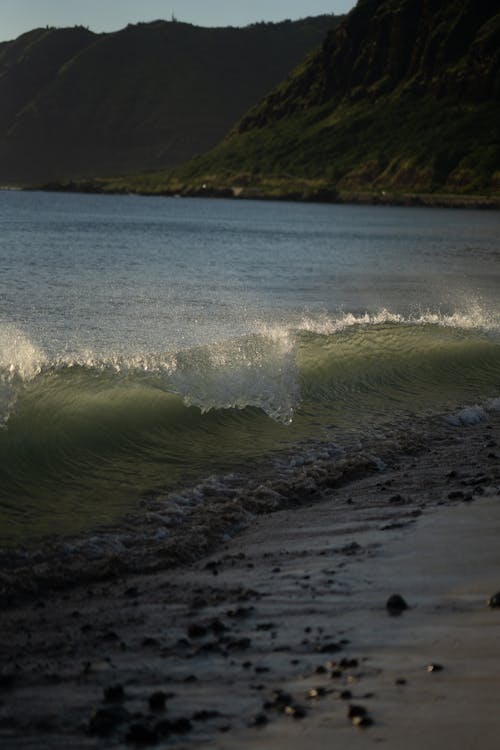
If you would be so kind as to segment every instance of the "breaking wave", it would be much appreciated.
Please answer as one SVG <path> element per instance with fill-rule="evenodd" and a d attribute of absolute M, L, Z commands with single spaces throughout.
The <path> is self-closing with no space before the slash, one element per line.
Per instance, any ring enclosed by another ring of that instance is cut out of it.
<path fill-rule="evenodd" d="M 102 511 L 104 496 L 106 512 L 111 514 L 149 488 L 183 482 L 204 472 L 221 471 L 276 452 L 296 441 L 368 430 L 379 422 L 426 411 L 437 413 L 478 403 L 500 394 L 500 341 L 498 320 L 477 310 L 449 315 L 427 312 L 405 317 L 383 310 L 377 314 L 304 317 L 288 324 L 260 324 L 254 333 L 189 349 L 142 354 L 97 356 L 88 352 L 50 358 L 21 331 L 11 326 L 0 327 L 0 505 L 12 526 L 22 525 L 43 494 L 48 519 L 59 503 L 73 504 L 72 516 L 83 520 Z"/>

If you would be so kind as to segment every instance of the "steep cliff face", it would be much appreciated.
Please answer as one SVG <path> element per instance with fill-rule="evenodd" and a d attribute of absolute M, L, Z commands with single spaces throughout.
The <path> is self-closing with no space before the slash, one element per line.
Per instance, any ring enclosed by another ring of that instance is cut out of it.
<path fill-rule="evenodd" d="M 483 101 L 500 97 L 500 8 L 495 0 L 375 0 L 360 0 L 338 29 L 330 32 L 316 55 L 282 87 L 271 93 L 259 107 L 242 120 L 239 126 L 240 132 L 313 106 L 357 102 L 365 100 L 369 103 L 401 87 L 401 92 L 410 95 L 433 94 L 437 99 L 449 97 L 459 101 Z"/>
<path fill-rule="evenodd" d="M 65 29 L 38 29 L 0 47 L 0 182 L 31 182 L 166 167 L 179 163 L 214 146 L 244 113 L 278 83 L 310 51 L 320 45 L 328 30 L 338 23 L 338 17 L 326 15 L 294 22 L 259 24 L 244 28 L 207 29 L 176 22 L 157 22 L 133 25 L 111 34 L 95 34 L 83 28 Z"/>
<path fill-rule="evenodd" d="M 335 31 L 329 32 L 320 50 L 311 56 L 286 80 L 240 121 L 226 141 L 207 158 L 197 163 L 195 171 L 216 174 L 247 172 L 255 174 L 280 173 L 322 180 L 346 188 L 397 188 L 427 190 L 491 191 L 500 187 L 500 7 L 497 0 L 361 0 Z"/>

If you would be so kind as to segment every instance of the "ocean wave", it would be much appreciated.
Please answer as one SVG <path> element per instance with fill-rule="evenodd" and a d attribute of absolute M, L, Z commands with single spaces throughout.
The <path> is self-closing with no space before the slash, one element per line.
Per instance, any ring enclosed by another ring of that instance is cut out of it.
<path fill-rule="evenodd" d="M 396 423 L 414 414 L 446 412 L 459 415 L 457 424 L 465 424 L 479 411 L 461 411 L 476 404 L 495 403 L 500 391 L 500 341 L 493 317 L 477 311 L 450 314 L 424 313 L 412 319 L 383 310 L 375 314 L 302 317 L 294 321 L 261 323 L 253 333 L 183 350 L 146 353 L 97 355 L 92 352 L 63 354 L 50 358 L 17 327 L 1 328 L 0 393 L 3 427 L 0 431 L 0 517 L 3 508 L 11 523 L 23 526 L 25 514 L 40 517 L 42 504 L 51 520 L 59 503 L 70 508 L 74 518 L 102 514 L 102 497 L 110 512 L 154 486 L 170 485 L 288 451 L 296 443 L 310 439 L 342 440 L 346 436 L 376 434 L 381 423 Z"/>

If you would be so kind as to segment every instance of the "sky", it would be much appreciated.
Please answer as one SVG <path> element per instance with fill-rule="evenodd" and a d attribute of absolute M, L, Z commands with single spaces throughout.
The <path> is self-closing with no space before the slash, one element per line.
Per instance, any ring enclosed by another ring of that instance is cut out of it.
<path fill-rule="evenodd" d="M 355 0 L 71 0 L 0 0 L 0 41 L 10 40 L 31 29 L 48 25 L 57 27 L 80 25 L 86 26 L 95 31 L 114 31 L 131 23 L 161 19 L 171 19 L 172 15 L 178 20 L 202 26 L 240 26 L 260 21 L 278 21 L 287 18 L 293 19 L 325 13 L 343 14 L 355 6 Z"/>

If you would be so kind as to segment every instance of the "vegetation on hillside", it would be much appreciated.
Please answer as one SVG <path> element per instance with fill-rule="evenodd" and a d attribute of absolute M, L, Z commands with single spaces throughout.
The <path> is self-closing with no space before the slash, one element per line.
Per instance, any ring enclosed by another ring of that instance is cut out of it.
<path fill-rule="evenodd" d="M 194 191 L 257 190 L 272 196 L 329 196 L 367 191 L 380 195 L 409 192 L 500 195 L 500 9 L 497 0 L 361 0 L 337 28 L 328 34 L 320 50 L 307 58 L 285 81 L 242 118 L 218 147 L 172 173 L 142 175 L 128 181 L 129 189 Z"/>
<path fill-rule="evenodd" d="M 202 28 L 175 21 L 130 25 L 118 32 L 97 35 L 81 27 L 70 29 L 36 29 L 0 47 L 0 184 L 72 179 L 103 174 L 115 174 L 173 166 L 213 147 L 242 115 L 283 79 L 308 52 L 319 46 L 328 30 L 340 20 L 330 14 L 318 17 L 272 24 L 257 24 L 244 28 Z"/>

